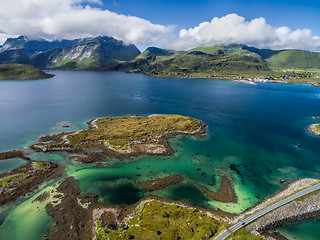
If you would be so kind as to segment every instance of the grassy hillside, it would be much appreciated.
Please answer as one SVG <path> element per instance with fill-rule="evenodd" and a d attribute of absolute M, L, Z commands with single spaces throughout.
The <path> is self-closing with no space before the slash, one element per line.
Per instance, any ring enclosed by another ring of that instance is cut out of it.
<path fill-rule="evenodd" d="M 189 52 L 198 51 L 203 52 L 209 54 L 217 55 L 218 54 L 232 55 L 237 56 L 248 56 L 256 58 L 260 61 L 262 61 L 262 59 L 259 55 L 254 52 L 249 51 L 246 47 L 248 46 L 237 44 L 231 44 L 229 45 L 217 45 L 206 47 L 208 46 L 200 46 L 189 50 Z"/>
<path fill-rule="evenodd" d="M 264 60 L 269 58 L 281 52 L 281 50 L 276 51 L 278 50 L 264 49 L 260 49 L 253 47 L 243 46 L 243 49 L 250 51 L 250 52 L 258 54 L 263 60 L 264 58 Z"/>
<path fill-rule="evenodd" d="M 41 79 L 50 78 L 54 76 L 52 74 L 48 74 L 35 67 L 29 65 L 21 64 L 0 64 L 0 80 L 9 79 Z"/>
<path fill-rule="evenodd" d="M 153 63 L 158 62 L 165 60 L 168 60 L 175 57 L 182 55 L 184 52 L 185 51 L 180 51 L 168 50 L 155 47 L 150 47 L 148 48 L 135 59 L 140 60 L 142 60 L 143 59 Z"/>
<path fill-rule="evenodd" d="M 266 60 L 271 67 L 274 68 L 280 69 L 297 68 L 320 68 L 320 53 L 306 51 L 300 50 L 285 50 L 275 54 Z"/>
<path fill-rule="evenodd" d="M 169 76 L 192 77 L 217 77 L 223 75 L 232 76 L 230 75 L 257 74 L 269 73 L 273 71 L 267 66 L 266 62 L 262 61 L 255 54 L 251 54 L 247 51 L 242 49 L 243 48 L 239 45 L 225 47 L 223 51 L 220 45 L 219 46 L 209 47 L 199 47 L 185 52 L 183 51 L 175 51 L 156 48 L 149 48 L 134 60 L 128 63 L 122 64 L 119 68 L 119 70 L 127 70 L 133 72 L 141 72 L 150 75 Z"/>

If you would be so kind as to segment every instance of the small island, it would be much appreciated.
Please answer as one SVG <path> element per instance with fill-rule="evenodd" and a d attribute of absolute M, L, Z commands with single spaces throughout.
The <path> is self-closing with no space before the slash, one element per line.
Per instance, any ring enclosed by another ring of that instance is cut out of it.
<path fill-rule="evenodd" d="M 24 64 L 0 64 L 0 80 L 21 79 L 27 80 L 28 79 L 42 79 L 51 78 L 55 75 L 49 74 L 33 66 Z"/>
<path fill-rule="evenodd" d="M 171 154 L 172 150 L 165 139 L 178 135 L 197 135 L 200 137 L 205 131 L 206 125 L 200 121 L 189 117 L 178 115 L 158 115 L 138 116 L 137 115 L 121 117 L 112 117 L 100 118 L 92 120 L 88 123 L 89 128 L 84 130 L 40 137 L 38 143 L 31 147 L 37 151 L 79 151 L 90 147 L 94 147 L 102 149 L 113 155 L 126 155 L 149 154 Z"/>
<path fill-rule="evenodd" d="M 311 134 L 318 136 L 320 136 L 320 124 L 313 124 L 311 125 L 310 125 L 308 129 Z"/>

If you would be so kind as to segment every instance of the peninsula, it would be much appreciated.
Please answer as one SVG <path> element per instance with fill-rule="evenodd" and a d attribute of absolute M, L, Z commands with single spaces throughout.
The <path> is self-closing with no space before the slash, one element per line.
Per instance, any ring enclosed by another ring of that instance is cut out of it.
<path fill-rule="evenodd" d="M 20 167 L 10 171 L 6 172 L 0 174 L 0 191 L 1 195 L 0 200 L 0 205 L 9 204 L 7 203 L 13 202 L 38 188 L 42 183 L 50 179 L 58 176 L 62 171 L 62 166 L 58 164 L 53 162 L 43 161 L 33 161 L 23 152 L 19 150 L 14 150 L 12 151 L 0 153 L 0 160 L 7 160 L 11 159 L 16 158 L 22 159 L 27 161 L 26 165 Z"/>
<path fill-rule="evenodd" d="M 0 64 L 0 80 L 21 79 L 42 79 L 51 78 L 55 75 L 49 74 L 33 66 L 24 64 L 15 64 L 11 63 L 13 64 Z"/>
<path fill-rule="evenodd" d="M 114 155 L 151 154 L 171 154 L 172 150 L 165 139 L 178 135 L 200 135 L 204 133 L 206 125 L 200 121 L 185 116 L 177 115 L 151 115 L 147 117 L 134 115 L 134 116 L 100 118 L 92 120 L 88 123 L 90 129 L 81 130 L 73 132 L 56 134 L 57 135 L 44 136 L 40 138 L 38 143 L 31 147 L 37 151 L 78 151 L 90 147 L 96 147 L 104 150 L 109 153 Z"/>

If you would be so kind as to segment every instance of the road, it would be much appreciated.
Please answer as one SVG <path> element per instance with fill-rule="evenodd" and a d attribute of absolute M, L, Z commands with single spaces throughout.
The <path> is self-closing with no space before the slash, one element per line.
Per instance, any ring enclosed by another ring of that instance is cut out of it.
<path fill-rule="evenodd" d="M 230 236 L 232 233 L 249 224 L 257 219 L 262 216 L 286 204 L 298 198 L 303 196 L 320 189 L 320 183 L 311 186 L 291 195 L 279 201 L 260 210 L 245 218 L 241 221 L 230 227 L 229 229 L 222 232 L 216 237 L 212 240 L 223 240 Z"/>

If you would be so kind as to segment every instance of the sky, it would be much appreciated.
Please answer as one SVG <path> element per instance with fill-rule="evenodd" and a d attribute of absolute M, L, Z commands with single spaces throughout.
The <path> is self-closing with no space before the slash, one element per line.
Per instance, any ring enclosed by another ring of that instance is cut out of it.
<path fill-rule="evenodd" d="M 24 35 L 30 38 L 43 38 L 49 40 L 83 38 L 105 35 L 110 36 L 128 43 L 135 44 L 141 48 L 148 46 L 154 46 L 171 49 L 184 50 L 201 45 L 229 44 L 234 43 L 244 44 L 260 48 L 283 49 L 300 49 L 316 51 L 320 51 L 320 27 L 319 23 L 320 9 L 320 1 L 310 0 L 299 1 L 295 0 L 244 0 L 240 1 L 230 0 L 108 0 L 0 0 L 0 45 L 4 42 L 6 38 Z"/>

